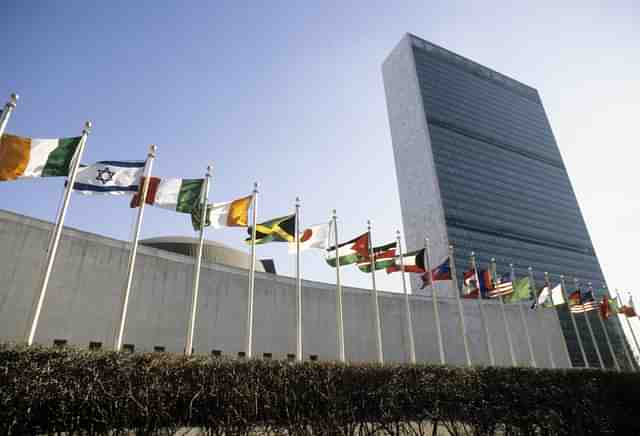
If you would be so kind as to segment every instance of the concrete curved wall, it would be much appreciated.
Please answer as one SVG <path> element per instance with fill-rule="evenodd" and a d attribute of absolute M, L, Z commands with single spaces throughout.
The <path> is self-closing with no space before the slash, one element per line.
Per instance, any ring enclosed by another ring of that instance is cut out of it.
<path fill-rule="evenodd" d="M 65 339 L 70 344 L 86 346 L 91 342 L 101 342 L 105 348 L 111 348 L 120 306 L 128 253 L 125 242 L 67 228 L 63 235 L 36 337 L 37 343 L 50 344 L 56 339 Z M 136 351 L 153 350 L 154 346 L 164 346 L 166 351 L 183 352 L 190 300 L 193 259 L 142 245 L 138 255 L 125 333 L 124 343 L 135 345 Z M 0 340 L 23 340 L 35 298 L 51 227 L 50 223 L 0 210 Z M 215 349 L 232 356 L 243 350 L 248 279 L 246 270 L 215 264 L 203 265 L 194 348 L 197 352 L 208 353 Z M 276 358 L 284 358 L 296 350 L 295 279 L 264 273 L 256 273 L 254 353 L 257 357 L 269 352 Z M 327 360 L 336 360 L 335 285 L 303 281 L 303 341 L 305 358 L 314 355 Z M 375 335 L 369 290 L 344 287 L 345 347 L 349 361 L 372 361 L 376 359 Z M 526 311 L 525 319 L 534 337 L 534 352 L 539 366 L 550 366 L 547 343 L 550 343 L 557 366 L 568 367 L 570 362 L 555 310 Z M 408 361 L 404 298 L 402 294 L 381 292 L 380 301 L 385 361 Z M 414 294 L 410 298 L 418 361 L 438 362 L 439 358 L 432 299 Z M 454 299 L 442 298 L 439 303 L 447 362 L 457 364 L 465 362 L 459 327 L 459 313 Z M 488 363 L 486 340 L 476 301 L 464 301 L 464 312 L 474 364 Z M 497 364 L 511 365 L 499 306 L 494 302 L 486 302 L 488 326 L 494 342 Z M 523 325 L 517 305 L 507 305 L 506 312 L 519 363 L 526 364 L 529 359 Z"/>
<path fill-rule="evenodd" d="M 249 269 L 250 263 L 250 256 L 248 253 L 229 247 L 217 242 L 206 240 L 203 249 L 203 263 L 215 263 L 238 268 Z M 189 237 L 172 236 L 168 237 L 149 238 L 140 241 L 140 244 L 191 257 L 195 257 L 197 252 L 198 243 L 198 239 Z M 256 261 L 256 270 L 264 273 L 264 268 L 260 262 Z"/>

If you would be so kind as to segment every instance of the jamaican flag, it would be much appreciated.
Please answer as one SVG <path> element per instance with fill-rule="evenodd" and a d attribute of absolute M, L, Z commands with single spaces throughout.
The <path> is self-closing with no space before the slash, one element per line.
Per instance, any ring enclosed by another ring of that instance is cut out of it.
<path fill-rule="evenodd" d="M 285 216 L 273 219 L 256 225 L 256 244 L 262 244 L 270 242 L 293 242 L 295 239 L 295 214 Z M 248 233 L 250 236 L 244 241 L 251 244 L 252 227 L 248 227 Z"/>

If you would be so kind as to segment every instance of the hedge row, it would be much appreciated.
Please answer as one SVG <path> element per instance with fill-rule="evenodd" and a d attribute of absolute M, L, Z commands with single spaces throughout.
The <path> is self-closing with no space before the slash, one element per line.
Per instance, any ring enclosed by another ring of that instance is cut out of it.
<path fill-rule="evenodd" d="M 71 434 L 169 434 L 184 426 L 197 426 L 215 435 L 283 434 L 292 435 L 373 435 L 431 434 L 429 423 L 452 435 L 598 435 L 603 434 L 640 435 L 637 404 L 640 399 L 640 378 L 638 374 L 591 370 L 543 370 L 487 367 L 467 368 L 424 365 L 345 365 L 333 363 L 299 363 L 283 361 L 233 360 L 203 356 L 187 358 L 168 354 L 124 354 L 67 349 L 0 346 L 0 434 L 23 435 L 62 432 Z"/>

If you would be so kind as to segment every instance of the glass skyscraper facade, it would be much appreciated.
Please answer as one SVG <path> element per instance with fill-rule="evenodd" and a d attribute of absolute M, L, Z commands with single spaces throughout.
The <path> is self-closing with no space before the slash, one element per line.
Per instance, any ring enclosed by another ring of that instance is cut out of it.
<path fill-rule="evenodd" d="M 408 246 L 418 246 L 426 235 L 432 242 L 435 262 L 447 256 L 447 244 L 455 245 L 457 271 L 460 280 L 463 271 L 469 269 L 469 254 L 475 252 L 480 269 L 495 257 L 499 273 L 509 272 L 509 263 L 514 265 L 517 276 L 527 275 L 532 266 L 537 287 L 543 287 L 544 271 L 549 273 L 554 284 L 564 275 L 568 294 L 578 286 L 586 290 L 590 281 L 597 292 L 606 284 L 574 192 L 538 92 L 533 88 L 433 44 L 411 35 L 406 35 L 384 63 L 383 69 L 405 233 Z M 566 308 L 557 308 L 573 366 L 584 366 L 576 335 Z M 604 322 L 620 365 L 628 365 L 623 347 L 626 343 L 616 316 Z M 604 363 L 609 368 L 615 365 L 596 311 L 587 314 Z M 590 366 L 599 367 L 599 360 L 584 315 L 578 314 L 576 319 Z"/>

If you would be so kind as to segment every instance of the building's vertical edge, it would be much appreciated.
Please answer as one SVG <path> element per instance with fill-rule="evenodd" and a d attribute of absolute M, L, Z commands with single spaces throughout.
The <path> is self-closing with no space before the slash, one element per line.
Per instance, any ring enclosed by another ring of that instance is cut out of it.
<path fill-rule="evenodd" d="M 382 69 L 391 134 L 406 242 L 408 250 L 418 249 L 424 245 L 424 238 L 429 237 L 431 244 L 431 253 L 434 265 L 446 257 L 449 243 L 430 137 L 422 95 L 417 75 L 411 36 L 407 33 L 383 63 Z M 411 286 L 414 291 L 419 288 L 419 279 L 415 276 L 411 276 Z M 451 291 L 450 287 L 443 287 L 440 292 L 450 296 Z"/>

